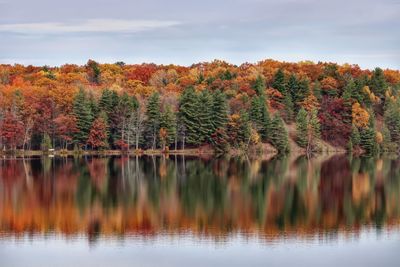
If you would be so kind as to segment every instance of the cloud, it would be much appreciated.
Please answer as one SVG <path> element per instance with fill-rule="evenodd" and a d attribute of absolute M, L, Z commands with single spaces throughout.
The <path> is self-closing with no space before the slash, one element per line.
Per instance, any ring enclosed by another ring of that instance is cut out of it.
<path fill-rule="evenodd" d="M 61 23 L 57 22 L 29 23 L 7 24 L 0 24 L 0 32 L 6 32 L 24 34 L 54 34 L 77 33 L 128 33 L 139 32 L 162 28 L 172 27 L 181 24 L 177 21 L 157 20 L 132 20 L 110 19 L 90 19 L 82 22 L 65 22 Z"/>

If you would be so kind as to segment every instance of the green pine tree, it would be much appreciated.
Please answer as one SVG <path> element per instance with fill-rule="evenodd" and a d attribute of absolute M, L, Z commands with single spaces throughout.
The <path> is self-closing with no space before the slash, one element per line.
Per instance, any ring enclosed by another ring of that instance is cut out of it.
<path fill-rule="evenodd" d="M 99 100 L 98 107 L 98 112 L 104 112 L 107 116 L 107 124 L 109 128 L 108 137 L 108 143 L 113 145 L 114 141 L 115 134 L 114 125 L 115 127 L 113 120 L 115 115 L 116 107 L 117 107 L 113 102 L 113 93 L 112 91 L 108 89 L 104 89 Z"/>
<path fill-rule="evenodd" d="M 353 97 L 357 96 L 356 95 L 355 90 L 356 92 L 356 85 L 353 79 L 351 77 L 347 82 L 347 83 L 344 89 L 342 97 L 345 101 L 350 101 L 352 99 L 357 99 Z"/>
<path fill-rule="evenodd" d="M 198 107 L 198 103 L 197 99 L 198 97 L 193 87 L 190 87 L 184 90 L 179 100 L 179 110 L 178 114 L 179 126 L 179 131 L 182 136 L 182 141 L 191 144 L 199 144 L 199 139 L 197 118 L 198 114 L 197 115 Z"/>
<path fill-rule="evenodd" d="M 350 140 L 352 143 L 353 147 L 355 147 L 359 145 L 360 145 L 360 133 L 358 129 L 355 125 L 352 125 L 352 130 L 350 138 Z"/>
<path fill-rule="evenodd" d="M 321 137 L 321 129 L 320 122 L 318 116 L 318 112 L 316 109 L 312 109 L 311 112 L 308 124 L 308 152 L 312 152 L 319 151 L 320 149 L 319 141 Z"/>
<path fill-rule="evenodd" d="M 177 130 L 176 123 L 176 116 L 172 109 L 170 105 L 167 105 L 164 111 L 161 115 L 161 122 L 160 127 L 166 129 L 167 131 L 166 146 L 169 146 L 175 139 Z"/>
<path fill-rule="evenodd" d="M 308 128 L 307 111 L 303 108 L 301 108 L 296 117 L 296 137 L 297 135 L 296 141 L 299 146 L 303 148 L 307 147 L 308 141 L 308 135 L 307 137 Z"/>
<path fill-rule="evenodd" d="M 213 125 L 212 121 L 213 115 L 213 103 L 212 98 L 210 93 L 207 89 L 202 91 L 199 95 L 197 99 L 197 107 L 196 105 L 197 113 L 197 128 L 199 140 L 198 139 L 199 144 L 209 141 L 212 133 L 213 133 Z"/>
<path fill-rule="evenodd" d="M 321 90 L 321 85 L 319 81 L 317 79 L 314 83 L 313 88 L 313 92 L 314 96 L 319 100 L 317 101 L 320 101 L 322 97 Z"/>
<path fill-rule="evenodd" d="M 298 90 L 295 94 L 295 97 L 294 102 L 297 104 L 296 109 L 297 110 L 300 108 L 299 103 L 303 101 L 310 94 L 309 83 L 308 79 L 303 79 L 298 82 Z"/>
<path fill-rule="evenodd" d="M 296 76 L 293 74 L 292 73 L 289 77 L 288 81 L 286 85 L 286 91 L 290 93 L 291 94 L 291 98 L 293 103 L 296 103 L 297 99 L 296 100 L 296 95 L 298 91 L 298 82 Z"/>
<path fill-rule="evenodd" d="M 400 107 L 399 100 L 395 101 L 391 100 L 387 100 L 385 106 L 385 110 L 386 108 L 384 115 L 385 123 L 390 133 L 392 143 L 393 142 L 399 144 L 400 142 Z"/>
<path fill-rule="evenodd" d="M 368 108 L 371 108 L 372 106 L 372 102 L 369 95 L 364 92 L 363 89 L 364 87 L 368 85 L 369 79 L 367 75 L 362 75 L 353 81 L 355 81 L 355 93 L 354 91 L 355 98 L 354 96 L 355 100 L 357 98 L 359 103 L 363 103 L 364 106 Z"/>
<path fill-rule="evenodd" d="M 375 119 L 374 114 L 371 110 L 370 115 L 369 126 L 361 130 L 360 135 L 360 146 L 364 149 L 367 154 L 376 154 L 378 151 L 378 146 L 376 140 Z"/>
<path fill-rule="evenodd" d="M 217 154 L 222 154 L 226 153 L 229 149 L 228 137 L 225 128 L 217 128 L 215 132 L 211 135 L 211 143 Z"/>
<path fill-rule="evenodd" d="M 240 114 L 240 117 L 238 129 L 238 133 L 237 138 L 239 143 L 247 143 L 248 138 L 249 139 L 251 132 L 251 128 L 250 123 L 249 116 L 247 112 L 243 110 Z"/>
<path fill-rule="evenodd" d="M 88 98 L 88 103 L 91 113 L 94 119 L 95 118 L 98 116 L 99 112 L 99 108 L 95 98 L 94 97 L 92 93 L 93 92 L 90 92 Z"/>
<path fill-rule="evenodd" d="M 390 132 L 386 124 L 384 124 L 382 130 L 383 141 L 381 145 L 381 150 L 385 152 L 396 152 L 398 147 L 396 143 L 392 142 Z"/>
<path fill-rule="evenodd" d="M 253 96 L 249 111 L 249 116 L 250 120 L 254 125 L 261 137 L 264 142 L 268 139 L 268 135 L 270 122 L 270 118 L 268 110 L 266 104 L 265 98 L 263 97 L 257 96 Z"/>
<path fill-rule="evenodd" d="M 151 95 L 148 100 L 146 114 L 146 126 L 147 140 L 148 144 L 152 149 L 156 149 L 158 142 L 159 138 L 158 138 L 160 127 L 161 119 L 160 104 L 160 100 L 159 93 L 157 92 Z"/>
<path fill-rule="evenodd" d="M 212 103 L 212 132 L 219 128 L 225 129 L 228 121 L 228 107 L 226 97 L 224 93 L 223 93 L 219 90 L 218 90 L 213 94 Z"/>
<path fill-rule="evenodd" d="M 369 86 L 372 92 L 379 96 L 383 96 L 385 92 L 387 89 L 388 85 L 386 80 L 382 69 L 378 68 L 377 68 L 373 71 L 372 76 L 369 82 Z"/>
<path fill-rule="evenodd" d="M 107 116 L 109 116 L 113 111 L 115 107 L 113 105 L 112 93 L 111 90 L 107 89 L 104 89 L 99 100 L 98 108 L 102 111 L 106 112 Z"/>
<path fill-rule="evenodd" d="M 290 151 L 288 139 L 288 133 L 282 119 L 279 115 L 275 115 L 272 120 L 271 122 L 270 131 L 270 140 L 273 146 L 277 149 L 280 154 L 284 154 L 289 152 Z"/>
<path fill-rule="evenodd" d="M 277 90 L 281 93 L 283 94 L 281 95 L 286 95 L 286 91 L 285 78 L 284 71 L 283 73 L 282 69 L 279 69 L 275 74 L 274 79 L 274 83 L 273 81 L 272 87 Z"/>
<path fill-rule="evenodd" d="M 291 94 L 287 92 L 284 97 L 284 103 L 285 109 L 284 107 L 284 112 L 283 116 L 286 122 L 291 122 L 293 119 L 294 104 L 293 103 Z"/>
<path fill-rule="evenodd" d="M 364 149 L 367 154 L 373 154 L 377 151 L 376 150 L 375 129 L 368 127 L 366 128 L 362 129 L 360 133 L 360 146 Z"/>
<path fill-rule="evenodd" d="M 265 96 L 265 88 L 266 88 L 264 79 L 263 78 L 261 75 L 258 75 L 255 82 L 253 86 L 253 88 L 256 92 L 258 96 Z"/>
<path fill-rule="evenodd" d="M 85 145 L 87 140 L 90 129 L 93 121 L 93 117 L 92 115 L 90 106 L 87 100 L 85 91 L 81 87 L 79 91 L 75 97 L 73 105 L 73 112 L 77 120 L 76 123 L 78 131 L 74 136 L 74 141 L 81 146 Z"/>

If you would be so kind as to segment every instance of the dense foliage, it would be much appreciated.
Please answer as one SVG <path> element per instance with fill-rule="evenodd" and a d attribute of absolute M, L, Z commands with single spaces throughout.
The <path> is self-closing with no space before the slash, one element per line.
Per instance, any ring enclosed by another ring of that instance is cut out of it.
<path fill-rule="evenodd" d="M 122 62 L 114 64 L 101 64 L 91 60 L 84 66 L 67 64 L 60 67 L 9 65 L 0 65 L 0 144 L 3 149 L 42 149 L 46 147 L 69 149 L 75 146 L 84 149 L 178 149 L 211 145 L 218 151 L 224 152 L 231 148 L 246 148 L 259 142 L 270 143 L 283 153 L 289 151 L 290 125 L 297 122 L 295 140 L 301 147 L 316 150 L 320 138 L 336 146 L 362 149 L 370 153 L 381 150 L 397 150 L 400 139 L 400 102 L 399 98 L 400 74 L 399 70 L 362 70 L 356 65 L 306 62 L 290 63 L 267 60 L 254 64 L 247 63 L 237 66 L 221 61 L 195 64 L 189 67 L 151 64 L 127 65 Z"/>

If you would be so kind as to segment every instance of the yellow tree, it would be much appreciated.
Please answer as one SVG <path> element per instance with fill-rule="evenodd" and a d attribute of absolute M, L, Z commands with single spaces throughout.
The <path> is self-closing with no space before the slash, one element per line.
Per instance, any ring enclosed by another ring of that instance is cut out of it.
<path fill-rule="evenodd" d="M 317 98 L 313 95 L 315 94 L 310 94 L 304 99 L 305 100 L 300 103 L 303 108 L 307 111 L 310 112 L 314 109 L 319 109 L 320 105 Z"/>
<path fill-rule="evenodd" d="M 366 128 L 368 125 L 370 116 L 368 112 L 368 111 L 361 107 L 361 105 L 357 102 L 355 102 L 352 106 L 352 120 L 354 125 L 359 128 Z"/>

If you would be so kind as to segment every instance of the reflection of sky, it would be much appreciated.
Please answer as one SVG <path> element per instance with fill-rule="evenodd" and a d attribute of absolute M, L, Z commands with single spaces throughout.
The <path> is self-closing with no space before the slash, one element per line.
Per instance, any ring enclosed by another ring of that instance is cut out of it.
<path fill-rule="evenodd" d="M 0 62 L 5 63 L 46 64 L 85 63 L 89 57 L 102 62 L 114 62 L 120 60 L 130 63 L 146 62 L 188 64 L 195 62 L 217 58 L 236 63 L 248 61 L 252 62 L 266 58 L 293 61 L 309 59 L 315 60 L 358 63 L 363 67 L 372 68 L 376 66 L 396 68 L 400 69 L 400 0 L 338 0 L 334 1 L 322 0 L 234 0 L 230 1 L 214 0 L 193 1 L 181 0 L 138 0 L 134 1 L 112 0 L 63 1 L 41 0 L 36 1 L 24 0 L 0 0 Z"/>
<path fill-rule="evenodd" d="M 400 232 L 396 230 L 377 232 L 371 229 L 363 229 L 358 237 L 350 234 L 336 236 L 332 238 L 317 238 L 310 240 L 282 239 L 270 244 L 262 244 L 256 239 L 239 236 L 230 237 L 224 243 L 216 243 L 186 236 L 165 237 L 161 236 L 148 239 L 140 238 L 134 238 L 123 240 L 111 240 L 101 239 L 90 247 L 85 238 L 81 239 L 65 239 L 52 236 L 46 237 L 23 238 L 19 240 L 6 239 L 0 240 L 0 266 L 98 266 L 189 266 L 193 267 L 202 266 L 325 266 L 397 266 L 400 259 L 398 252 L 400 247 Z"/>

